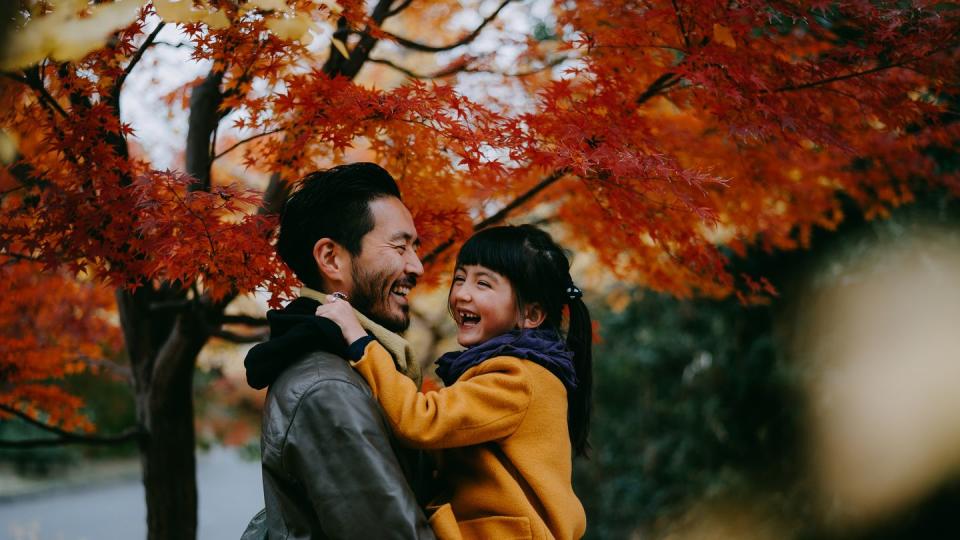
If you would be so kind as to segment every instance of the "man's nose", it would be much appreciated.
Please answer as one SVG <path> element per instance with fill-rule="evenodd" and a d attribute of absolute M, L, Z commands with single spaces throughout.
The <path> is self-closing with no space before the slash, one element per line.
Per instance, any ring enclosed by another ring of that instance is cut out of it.
<path fill-rule="evenodd" d="M 409 275 L 411 273 L 419 277 L 424 273 L 424 269 L 421 261 L 419 257 L 415 251 L 409 249 L 408 253 L 410 253 L 411 257 L 407 259 L 405 269 L 405 270 Z"/>

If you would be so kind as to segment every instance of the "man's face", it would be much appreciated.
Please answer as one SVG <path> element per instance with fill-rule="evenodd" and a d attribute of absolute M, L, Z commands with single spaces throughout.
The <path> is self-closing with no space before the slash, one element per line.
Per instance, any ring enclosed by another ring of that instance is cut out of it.
<path fill-rule="evenodd" d="M 391 331 L 400 332 L 409 326 L 409 305 L 407 296 L 416 283 L 417 279 L 423 272 L 423 267 L 416 252 L 419 246 L 419 241 L 411 214 L 398 198 L 384 197 L 370 202 L 369 209 L 374 219 L 374 228 L 362 238 L 360 254 L 352 258 L 351 276 L 353 289 L 349 293 L 349 300 L 354 308 Z"/>

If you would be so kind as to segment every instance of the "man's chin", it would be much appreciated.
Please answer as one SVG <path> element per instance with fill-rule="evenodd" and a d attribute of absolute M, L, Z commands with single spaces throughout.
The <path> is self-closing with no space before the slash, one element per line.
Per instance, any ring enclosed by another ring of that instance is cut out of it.
<path fill-rule="evenodd" d="M 397 333 L 403 332 L 407 330 L 410 323 L 410 319 L 408 309 L 404 309 L 399 313 L 370 313 L 369 318 L 378 324 L 391 331 Z"/>

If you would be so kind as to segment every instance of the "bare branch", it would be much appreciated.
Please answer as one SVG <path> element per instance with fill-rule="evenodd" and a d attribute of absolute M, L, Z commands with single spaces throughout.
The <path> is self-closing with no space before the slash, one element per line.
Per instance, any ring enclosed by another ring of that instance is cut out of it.
<path fill-rule="evenodd" d="M 68 113 L 63 108 L 57 100 L 48 92 L 38 74 L 31 77 L 29 73 L 21 77 L 15 75 L 10 73 L 3 72 L 2 75 L 8 78 L 26 85 L 35 91 L 38 95 L 42 103 L 65 118 L 68 117 Z"/>
<path fill-rule="evenodd" d="M 154 45 L 160 45 L 172 48 L 180 48 L 188 46 L 191 46 L 191 44 L 186 42 L 180 42 L 175 44 L 173 43 L 162 41 L 154 41 Z"/>
<path fill-rule="evenodd" d="M 90 435 L 71 432 L 46 424 L 15 408 L 0 404 L 0 410 L 13 415 L 36 427 L 57 435 L 56 439 L 41 439 L 14 441 L 0 441 L 0 446 L 11 448 L 29 448 L 41 446 L 48 446 L 72 444 L 86 444 L 99 445 L 120 444 L 134 440 L 143 432 L 136 426 L 114 435 Z"/>
<path fill-rule="evenodd" d="M 125 80 L 139 62 L 146 51 L 151 45 L 166 23 L 161 21 L 150 35 L 144 41 L 134 55 L 131 60 L 117 80 L 114 86 L 114 95 L 119 96 L 120 91 Z"/>
<path fill-rule="evenodd" d="M 682 78 L 674 73 L 668 72 L 659 77 L 642 93 L 636 98 L 635 103 L 637 105 L 641 105 L 661 92 L 677 84 Z"/>
<path fill-rule="evenodd" d="M 176 312 L 188 310 L 192 307 L 192 301 L 188 299 L 179 299 L 175 300 L 154 302 L 149 305 L 149 310 L 152 312 Z"/>
<path fill-rule="evenodd" d="M 525 204 L 545 189 L 560 180 L 569 173 L 569 168 L 561 168 L 556 170 L 509 203 L 496 213 L 482 220 L 473 226 L 474 231 L 478 231 L 500 222 L 516 209 Z M 453 245 L 456 238 L 452 236 L 439 245 L 421 258 L 423 263 L 429 263 Z"/>
<path fill-rule="evenodd" d="M 466 64 L 452 65 L 437 72 L 432 74 L 423 74 L 417 73 L 388 59 L 375 58 L 371 57 L 368 61 L 374 63 L 385 65 L 415 79 L 427 80 L 448 77 L 458 73 L 488 73 L 510 77 L 523 77 L 533 75 L 554 67 L 560 64 L 568 59 L 568 57 L 560 57 L 554 59 L 540 67 L 524 71 L 509 73 L 486 69 L 472 68 Z"/>
<path fill-rule="evenodd" d="M 891 63 L 882 64 L 870 69 L 855 72 L 800 84 L 783 86 L 764 93 L 781 92 L 801 90 L 859 77 L 898 67 L 903 67 L 917 62 L 954 47 L 954 42 L 952 38 L 956 36 L 956 32 L 949 36 L 949 38 L 942 41 L 946 44 L 939 47 L 934 48 L 922 55 Z"/>
<path fill-rule="evenodd" d="M 448 45 L 440 46 L 432 46 L 416 42 L 403 37 L 386 32 L 386 35 L 401 45 L 408 48 L 424 52 L 441 52 L 450 50 L 470 43 L 475 40 L 486 26 L 495 19 L 511 0 L 504 0 L 491 15 L 484 19 L 478 27 L 458 41 Z"/>
<path fill-rule="evenodd" d="M 407 8 L 412 2 L 412 0 L 405 0 L 395 8 L 388 12 L 384 18 L 392 17 L 398 14 Z"/>
<path fill-rule="evenodd" d="M 232 151 L 242 145 L 253 141 L 257 139 L 284 131 L 284 128 L 277 128 L 250 137 L 239 141 L 229 147 L 223 151 L 214 155 L 211 161 L 213 161 Z"/>
<path fill-rule="evenodd" d="M 0 76 L 2 76 L 25 85 L 30 86 L 30 84 L 26 77 L 27 76 L 19 76 L 13 73 L 7 72 L 0 72 Z"/>
<path fill-rule="evenodd" d="M 439 78 L 440 74 L 425 74 L 417 73 L 405 67 L 399 65 L 387 59 L 368 57 L 368 62 L 384 65 L 402 73 L 407 76 L 414 79 L 432 79 Z"/>
<path fill-rule="evenodd" d="M 259 332 L 255 334 L 248 335 L 244 335 L 224 330 L 215 330 L 211 332 L 211 336 L 227 341 L 238 344 L 251 343 L 259 343 L 265 341 L 269 338 L 269 332 Z"/>
<path fill-rule="evenodd" d="M 535 185 L 502 208 L 501 210 L 474 225 L 474 230 L 478 231 L 485 228 L 500 222 L 516 209 L 530 201 L 534 197 L 545 189 L 559 180 L 569 173 L 569 168 L 561 168 L 556 170 Z"/>
<path fill-rule="evenodd" d="M 257 317 L 246 315 L 223 315 L 220 319 L 221 324 L 237 324 L 255 327 L 267 326 L 269 323 L 266 318 Z"/>
<path fill-rule="evenodd" d="M 19 261 L 34 262 L 45 262 L 43 259 L 28 255 L 12 252 L 5 251 L 0 253 L 0 257 L 8 257 L 15 260 Z"/>
<path fill-rule="evenodd" d="M 801 84 L 782 86 L 768 92 L 761 92 L 763 93 L 784 92 L 802 90 L 855 78 L 902 66 L 919 61 L 939 51 L 939 49 L 922 56 L 895 63 L 880 65 L 870 69 L 850 73 Z"/>
<path fill-rule="evenodd" d="M 672 0 L 673 7 L 675 12 L 679 28 L 686 48 L 689 49 L 690 45 L 689 40 L 689 36 L 686 28 L 679 8 L 676 2 L 676 0 Z"/>

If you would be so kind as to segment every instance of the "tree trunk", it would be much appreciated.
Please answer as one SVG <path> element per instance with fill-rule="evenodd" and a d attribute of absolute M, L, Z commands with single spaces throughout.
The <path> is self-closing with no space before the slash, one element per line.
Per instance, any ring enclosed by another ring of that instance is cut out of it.
<path fill-rule="evenodd" d="M 197 515 L 197 498 L 195 456 L 195 442 L 192 385 L 193 359 L 181 358 L 180 362 L 189 369 L 181 369 L 172 379 L 162 393 L 156 388 L 151 388 L 147 395 L 138 395 L 137 404 L 149 418 L 149 425 L 146 436 L 140 445 L 143 482 L 146 495 L 148 540 L 173 539 L 196 539 Z"/>
<path fill-rule="evenodd" d="M 117 297 L 120 317 L 133 374 L 137 419 L 143 430 L 139 445 L 146 498 L 148 540 L 189 540 L 196 538 L 197 516 L 197 498 L 195 464 L 195 441 L 192 384 L 196 358 L 209 336 L 198 304 L 186 301 L 184 293 L 170 288 L 142 287 L 134 293 L 119 290 Z"/>

